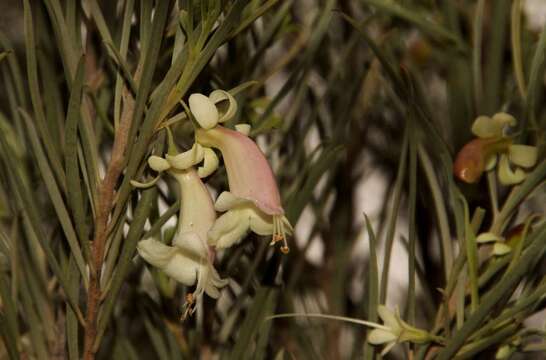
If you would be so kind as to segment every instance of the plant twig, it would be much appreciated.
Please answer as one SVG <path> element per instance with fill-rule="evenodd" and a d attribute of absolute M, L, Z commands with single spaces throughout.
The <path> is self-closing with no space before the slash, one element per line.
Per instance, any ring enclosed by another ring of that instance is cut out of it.
<path fill-rule="evenodd" d="M 102 264 L 104 260 L 104 252 L 106 241 L 108 234 L 108 218 L 114 204 L 115 187 L 123 169 L 124 163 L 124 156 L 128 140 L 128 136 L 132 121 L 134 109 L 134 100 L 131 96 L 128 89 L 125 87 L 123 97 L 123 110 L 119 125 L 115 133 L 114 141 L 111 160 L 109 164 L 104 178 L 99 185 L 97 214 L 95 218 L 95 233 L 92 248 L 92 259 L 95 270 L 90 272 L 90 276 L 89 289 L 87 297 L 87 306 L 86 323 L 84 339 L 84 360 L 90 360 L 94 359 L 95 351 L 94 343 L 97 335 L 97 317 L 101 295 L 100 282 Z"/>

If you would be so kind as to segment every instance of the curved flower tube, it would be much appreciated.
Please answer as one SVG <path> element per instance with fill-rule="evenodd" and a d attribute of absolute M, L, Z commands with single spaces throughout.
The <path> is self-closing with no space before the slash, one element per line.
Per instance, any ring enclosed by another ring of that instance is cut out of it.
<path fill-rule="evenodd" d="M 485 139 L 477 138 L 466 144 L 458 153 L 453 166 L 454 174 L 461 180 L 468 183 L 474 183 L 479 180 L 484 171 L 486 171 L 491 163 L 492 163 L 494 167 L 495 154 L 503 149 L 507 149 L 510 144 L 510 140 L 506 139 L 490 138 Z"/>
<path fill-rule="evenodd" d="M 167 155 L 165 159 L 157 156 L 151 157 L 147 163 L 156 171 L 168 171 L 178 183 L 180 192 L 180 210 L 177 230 L 173 240 L 173 247 L 153 239 L 148 239 L 140 241 L 137 246 L 139 254 L 152 265 L 161 269 L 169 276 L 185 285 L 190 286 L 197 285 L 194 293 L 188 295 L 185 315 L 194 313 L 196 300 L 205 293 L 213 298 L 218 298 L 220 294 L 219 289 L 227 284 L 228 279 L 221 279 L 213 265 L 214 257 L 214 248 L 207 246 L 206 239 L 209 231 L 216 219 L 216 213 L 209 193 L 193 166 L 203 160 L 203 149 L 195 144 L 192 150 L 173 156 Z"/>
<path fill-rule="evenodd" d="M 234 131 L 218 125 L 211 129 L 196 129 L 196 142 L 205 147 L 212 147 L 218 149 L 222 153 L 227 174 L 230 191 L 222 193 L 217 200 L 215 206 L 217 211 L 228 211 L 219 218 L 209 232 L 209 243 L 219 248 L 225 248 L 239 242 L 251 230 L 261 235 L 272 235 L 272 244 L 283 240 L 282 252 L 286 254 L 289 250 L 285 236 L 292 234 L 293 229 L 284 215 L 279 192 L 272 170 L 264 155 L 254 141 L 239 131 Z"/>

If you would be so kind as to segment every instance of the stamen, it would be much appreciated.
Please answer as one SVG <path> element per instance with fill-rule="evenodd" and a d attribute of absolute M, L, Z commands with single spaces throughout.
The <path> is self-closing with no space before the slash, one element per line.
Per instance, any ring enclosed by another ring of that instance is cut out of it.
<path fill-rule="evenodd" d="M 287 254 L 289 253 L 289 249 L 287 241 L 287 238 L 284 227 L 284 223 L 283 223 L 282 219 L 279 219 L 279 223 L 283 242 L 283 246 L 281 247 L 281 251 L 283 254 Z"/>
<path fill-rule="evenodd" d="M 186 299 L 183 309 L 184 307 L 184 311 L 181 316 L 180 321 L 184 321 L 195 312 L 195 303 L 196 305 L 195 298 L 193 294 L 194 293 L 189 293 L 186 295 Z"/>
<path fill-rule="evenodd" d="M 270 244 L 271 245 L 273 245 L 278 242 L 282 241 L 284 243 L 283 244 L 280 249 L 283 254 L 287 254 L 289 252 L 289 248 L 287 243 L 287 239 L 282 218 L 279 216 L 273 216 L 273 229 L 272 240 Z"/>
<path fill-rule="evenodd" d="M 270 246 L 274 245 L 277 242 L 281 240 L 283 240 L 279 238 L 279 225 L 277 216 L 273 216 L 273 226 L 272 239 L 270 243 Z"/>

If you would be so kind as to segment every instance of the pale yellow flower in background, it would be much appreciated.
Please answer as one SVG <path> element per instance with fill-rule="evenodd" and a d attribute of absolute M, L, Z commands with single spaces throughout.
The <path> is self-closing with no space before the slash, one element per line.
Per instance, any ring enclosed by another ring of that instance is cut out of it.
<path fill-rule="evenodd" d="M 517 124 L 516 119 L 509 114 L 500 112 L 491 117 L 483 116 L 477 117 L 472 126 L 472 133 L 478 137 L 465 145 L 458 153 L 453 166 L 455 175 L 461 180 L 471 184 L 478 181 L 484 171 L 489 171 L 497 167 L 499 181 L 504 185 L 513 185 L 522 182 L 526 176 L 526 169 L 532 168 L 537 163 L 538 149 L 534 146 L 513 144 L 513 140 L 506 131 Z"/>

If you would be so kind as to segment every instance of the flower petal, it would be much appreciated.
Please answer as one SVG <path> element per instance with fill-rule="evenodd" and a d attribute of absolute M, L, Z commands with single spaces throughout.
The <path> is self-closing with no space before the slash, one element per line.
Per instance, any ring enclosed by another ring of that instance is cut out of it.
<path fill-rule="evenodd" d="M 497 164 L 497 155 L 495 154 L 493 154 L 486 159 L 485 171 L 490 171 L 495 168 L 495 167 Z"/>
<path fill-rule="evenodd" d="M 161 157 L 153 155 L 148 158 L 148 165 L 154 170 L 158 172 L 162 172 L 169 169 L 171 166 L 169 162 L 165 159 Z"/>
<path fill-rule="evenodd" d="M 202 161 L 204 157 L 204 152 L 202 146 L 199 144 L 195 143 L 190 150 L 180 153 L 174 156 L 167 154 L 166 159 L 172 168 L 183 170 L 187 169 L 196 164 Z"/>
<path fill-rule="evenodd" d="M 503 125 L 503 127 L 509 126 L 512 127 L 516 125 L 517 125 L 517 121 L 514 116 L 505 112 L 501 112 L 497 113 L 492 116 L 492 120 L 498 123 Z"/>
<path fill-rule="evenodd" d="M 384 305 L 378 305 L 377 311 L 379 316 L 382 320 L 383 322 L 386 326 L 394 329 L 399 327 L 399 324 L 394 313 L 388 308 Z"/>
<path fill-rule="evenodd" d="M 506 244 L 499 242 L 498 242 L 494 244 L 493 249 L 493 254 L 500 256 L 510 253 L 512 251 L 511 247 Z"/>
<path fill-rule="evenodd" d="M 173 245 L 182 250 L 188 257 L 192 257 L 198 261 L 201 259 L 208 259 L 208 249 L 206 244 L 196 233 L 192 232 L 185 232 L 183 233 L 177 233 L 173 240 Z"/>
<path fill-rule="evenodd" d="M 507 156 L 503 154 L 500 159 L 498 170 L 498 177 L 500 181 L 503 185 L 512 185 L 517 184 L 523 181 L 526 177 L 526 173 L 521 169 L 517 167 L 514 172 L 510 166 L 509 161 Z"/>
<path fill-rule="evenodd" d="M 207 234 L 216 219 L 216 214 L 210 193 L 194 169 L 192 168 L 183 171 L 171 172 L 179 184 L 181 197 L 180 212 L 179 216 L 177 233 L 181 234 L 183 233 L 192 232 L 196 234 L 205 242 L 207 238 Z"/>
<path fill-rule="evenodd" d="M 504 239 L 503 238 L 493 233 L 489 232 L 485 232 L 478 235 L 476 239 L 477 243 L 487 243 L 492 242 L 501 241 Z"/>
<path fill-rule="evenodd" d="M 504 125 L 500 122 L 494 120 L 487 116 L 480 116 L 475 119 L 472 125 L 471 130 L 473 134 L 480 138 L 484 138 L 499 137 L 503 135 L 503 131 Z"/>
<path fill-rule="evenodd" d="M 130 180 L 131 185 L 136 188 L 139 188 L 144 189 L 149 188 L 157 183 L 157 182 L 160 178 L 159 174 L 158 176 L 147 182 L 141 182 L 134 180 Z"/>
<path fill-rule="evenodd" d="M 474 183 L 478 181 L 485 170 L 487 160 L 496 153 L 506 151 L 510 145 L 511 140 L 502 138 L 489 138 L 487 139 L 477 138 L 464 145 L 457 155 L 453 167 L 454 174 L 461 180 L 468 183 Z"/>
<path fill-rule="evenodd" d="M 199 167 L 197 171 L 200 178 L 204 178 L 208 176 L 214 172 L 218 168 L 219 162 L 218 157 L 212 149 L 208 148 L 203 148 L 204 156 L 204 162 L 203 166 Z"/>
<path fill-rule="evenodd" d="M 233 96 L 229 92 L 222 90 L 215 90 L 209 95 L 209 99 L 215 104 L 218 111 L 219 117 L 218 122 L 222 123 L 231 119 L 236 114 L 237 110 L 237 103 Z"/>
<path fill-rule="evenodd" d="M 390 331 L 382 329 L 374 329 L 369 333 L 368 337 L 368 341 L 370 344 L 377 345 L 383 344 L 395 341 L 397 340 L 397 335 L 393 333 Z"/>
<path fill-rule="evenodd" d="M 206 276 L 206 281 L 204 284 L 204 290 L 206 294 L 212 298 L 217 299 L 220 295 L 219 287 L 220 289 L 229 283 L 228 279 L 221 279 L 219 275 L 215 269 L 211 264 L 207 269 Z"/>
<path fill-rule="evenodd" d="M 210 129 L 216 126 L 218 122 L 219 116 L 217 108 L 214 104 L 209 98 L 202 94 L 196 93 L 190 95 L 188 102 L 189 102 L 189 107 L 191 112 L 201 127 L 205 129 Z"/>
<path fill-rule="evenodd" d="M 228 129 L 221 126 L 208 130 L 196 129 L 196 140 L 205 146 L 218 148 L 222 153 L 227 172 L 230 191 L 234 196 L 252 201 L 261 210 L 269 215 L 280 215 L 284 214 L 278 189 L 272 170 L 264 155 L 252 140 L 239 132 Z"/>
<path fill-rule="evenodd" d="M 251 125 L 249 124 L 237 124 L 236 126 L 235 124 L 235 129 L 246 136 L 250 135 L 249 134 L 251 129 Z"/>
<path fill-rule="evenodd" d="M 265 214 L 259 210 L 252 204 L 245 205 L 246 209 L 250 223 L 250 229 L 255 233 L 261 235 L 273 235 L 273 216 Z"/>
<path fill-rule="evenodd" d="M 195 284 L 197 280 L 199 274 L 206 262 L 204 259 L 203 262 L 199 262 L 194 259 L 184 256 L 180 251 L 176 251 L 175 255 L 171 261 L 167 265 L 162 268 L 166 275 L 187 286 L 191 286 Z"/>
<path fill-rule="evenodd" d="M 468 183 L 474 183 L 478 181 L 485 169 L 484 151 L 484 140 L 480 139 L 474 139 L 463 147 L 458 153 L 453 166 L 454 174 L 461 180 Z"/>
<path fill-rule="evenodd" d="M 208 244 L 214 246 L 218 249 L 228 248 L 235 244 L 239 243 L 248 233 L 250 229 L 250 222 L 247 216 L 245 219 L 245 213 L 238 209 L 234 209 L 227 212 L 218 218 L 208 233 Z"/>
<path fill-rule="evenodd" d="M 516 165 L 527 168 L 533 167 L 537 163 L 538 151 L 537 147 L 533 146 L 523 145 L 511 145 L 509 148 L 509 157 L 510 161 Z"/>
<path fill-rule="evenodd" d="M 394 341 L 389 343 L 388 343 L 381 352 L 381 356 L 385 356 L 396 344 L 396 342 Z"/>
<path fill-rule="evenodd" d="M 248 203 L 249 201 L 238 197 L 227 191 L 223 191 L 219 196 L 216 201 L 214 206 L 216 211 L 220 212 L 224 212 L 243 204 Z"/>
<path fill-rule="evenodd" d="M 153 266 L 162 268 L 167 265 L 169 261 L 171 261 L 177 251 L 176 248 L 167 245 L 163 243 L 152 238 L 147 238 L 149 239 L 142 240 L 138 242 L 137 247 L 138 252 L 141 257 Z"/>

